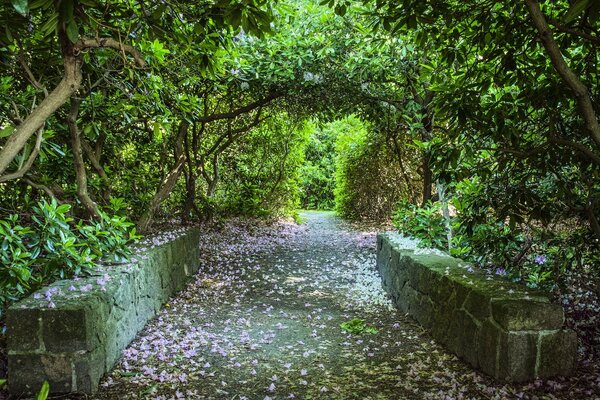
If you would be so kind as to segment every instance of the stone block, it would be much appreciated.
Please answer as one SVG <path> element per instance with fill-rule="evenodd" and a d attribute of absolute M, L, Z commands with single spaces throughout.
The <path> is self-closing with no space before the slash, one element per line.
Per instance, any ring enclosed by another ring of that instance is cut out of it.
<path fill-rule="evenodd" d="M 449 326 L 447 344 L 449 349 L 457 355 L 475 367 L 478 367 L 478 344 L 481 326 L 481 322 L 472 317 L 469 313 L 463 310 L 455 310 L 452 314 L 452 319 Z"/>
<path fill-rule="evenodd" d="M 52 353 L 57 353 L 70 352 L 74 349 L 81 350 L 91 350 L 96 344 L 95 338 L 89 325 L 86 310 L 80 306 L 73 305 L 68 308 L 62 308 L 48 309 L 43 311 L 43 339 L 45 346 L 45 351 Z"/>
<path fill-rule="evenodd" d="M 453 318 L 453 314 L 455 309 L 453 306 L 453 295 L 451 295 L 447 302 L 441 303 L 434 303 L 434 310 L 433 325 L 431 329 L 432 335 L 437 340 L 442 343 L 446 343 L 448 339 L 448 331 Z"/>
<path fill-rule="evenodd" d="M 9 391 L 14 394 L 23 395 L 31 395 L 35 394 L 46 380 L 50 382 L 52 392 L 64 393 L 75 390 L 72 380 L 73 374 L 71 363 L 68 355 L 34 354 L 30 354 L 22 355 L 9 353 L 8 358 L 9 382 Z"/>
<path fill-rule="evenodd" d="M 7 315 L 8 321 L 9 391 L 16 396 L 30 395 L 36 392 L 45 380 L 49 381 L 52 393 L 66 393 L 74 391 L 89 393 L 96 391 L 100 377 L 116 363 L 123 350 L 143 327 L 145 323 L 159 311 L 161 304 L 186 282 L 186 272 L 183 266 L 187 263 L 193 271 L 199 267 L 198 230 L 191 230 L 184 237 L 159 246 L 138 257 L 137 265 L 101 267 L 90 276 L 77 282 L 64 280 L 51 285 L 57 290 L 53 295 L 54 308 L 49 308 L 46 300 L 36 300 L 33 295 L 10 307 Z M 91 284 L 91 290 L 82 291 L 77 289 Z M 107 275 L 111 278 L 102 283 L 97 281 Z M 76 286 L 75 290 L 70 289 L 71 285 Z"/>
<path fill-rule="evenodd" d="M 404 307 L 401 309 L 404 311 L 411 314 L 416 320 L 417 316 L 414 312 L 416 310 L 416 306 L 419 302 L 418 293 L 408 282 L 404 287 L 401 293 L 400 297 Z"/>
<path fill-rule="evenodd" d="M 400 292 L 405 285 L 406 285 L 408 281 L 408 277 L 406 272 L 403 270 L 398 270 L 393 274 L 392 278 L 392 282 L 391 287 L 395 291 Z"/>
<path fill-rule="evenodd" d="M 74 364 L 75 388 L 78 392 L 89 393 L 94 393 L 97 391 L 99 381 L 106 371 L 105 356 L 103 349 L 102 348 L 90 353 L 86 353 L 74 359 Z"/>
<path fill-rule="evenodd" d="M 525 299 L 517 299 L 511 300 L 506 299 L 502 300 L 493 300 L 491 304 L 492 315 L 496 322 L 506 330 L 510 331 L 533 330 L 554 330 L 559 329 L 563 326 L 564 320 L 564 313 L 562 308 L 558 305 L 542 302 L 538 302 Z"/>
<path fill-rule="evenodd" d="M 478 343 L 478 348 L 477 352 L 479 368 L 485 373 L 494 377 L 498 376 L 499 345 L 501 329 L 490 317 L 482 322 L 481 330 Z"/>
<path fill-rule="evenodd" d="M 535 369 L 537 354 L 537 333 L 533 332 L 511 332 L 501 331 L 499 337 L 499 347 L 498 352 L 499 356 L 497 373 L 495 377 L 500 380 L 510 382 L 523 382 L 535 379 Z"/>
<path fill-rule="evenodd" d="M 575 370 L 577 362 L 576 356 L 577 352 L 577 337 L 574 331 L 565 329 L 552 332 L 541 332 L 539 340 L 539 351 L 536 375 L 542 378 L 551 377 L 555 375 L 569 375 Z"/>
<path fill-rule="evenodd" d="M 446 304 L 450 299 L 453 295 L 454 291 L 453 285 L 449 278 L 442 274 L 438 274 L 438 277 L 430 283 L 430 292 L 432 300 L 436 303 L 442 306 Z"/>
<path fill-rule="evenodd" d="M 380 267 L 380 271 L 385 271 L 389 270 L 389 262 L 391 255 L 391 247 L 388 241 L 381 236 L 378 236 L 377 241 L 377 246 L 378 250 L 377 254 L 376 265 Z"/>
<path fill-rule="evenodd" d="M 417 302 L 411 307 L 413 307 L 410 312 L 419 323 L 420 324 L 427 329 L 431 329 L 433 326 L 435 318 L 435 308 L 434 304 L 429 297 L 418 292 L 417 293 Z"/>
<path fill-rule="evenodd" d="M 489 317 L 491 313 L 490 308 L 490 298 L 488 295 L 481 292 L 473 288 L 468 294 L 463 304 L 463 308 L 466 310 L 472 315 L 479 320 L 483 320 Z"/>
<path fill-rule="evenodd" d="M 7 347 L 15 352 L 33 352 L 42 348 L 41 314 L 41 310 L 37 309 L 28 309 L 10 308 L 7 313 L 6 318 L 8 337 Z"/>

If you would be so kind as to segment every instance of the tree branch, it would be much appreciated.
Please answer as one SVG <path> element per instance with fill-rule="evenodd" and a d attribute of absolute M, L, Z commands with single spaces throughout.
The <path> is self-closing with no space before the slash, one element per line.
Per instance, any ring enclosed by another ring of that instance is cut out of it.
<path fill-rule="evenodd" d="M 228 119 L 233 119 L 237 117 L 242 114 L 249 112 L 257 108 L 265 105 L 278 98 L 283 96 L 283 93 L 278 92 L 274 92 L 261 99 L 247 105 L 226 113 L 214 114 L 202 117 L 196 118 L 195 122 L 206 123 L 219 120 Z"/>
<path fill-rule="evenodd" d="M 596 165 L 600 166 L 600 156 L 597 155 L 592 151 L 584 145 L 579 143 L 573 142 L 569 140 L 554 137 L 550 137 L 549 140 L 550 142 L 569 147 L 584 155 L 585 156 Z"/>
<path fill-rule="evenodd" d="M 80 52 L 92 48 L 110 48 L 121 52 L 124 54 L 128 54 L 134 58 L 136 65 L 140 68 L 145 67 L 145 61 L 141 53 L 134 47 L 123 43 L 112 38 L 81 38 L 74 46 L 74 52 Z"/>
<path fill-rule="evenodd" d="M 74 168 L 76 173 L 77 195 L 90 216 L 96 218 L 100 215 L 97 204 L 93 201 L 89 194 L 87 184 L 87 176 L 82 151 L 80 133 L 77 122 L 81 100 L 75 97 L 71 98 L 71 107 L 67 119 L 70 135 L 70 143 L 72 151 Z"/>
<path fill-rule="evenodd" d="M 548 23 L 555 27 L 558 31 L 576 36 L 586 40 L 595 45 L 600 45 L 600 38 L 578 30 L 567 27 L 563 25 L 558 21 L 554 19 L 549 18 Z"/>
<path fill-rule="evenodd" d="M 558 45 L 555 40 L 544 15 L 537 0 L 524 0 L 527 6 L 531 17 L 534 24 L 539 33 L 539 38 L 547 52 L 554 67 L 558 74 L 566 85 L 570 88 L 573 93 L 588 131 L 596 146 L 600 148 L 600 125 L 596 116 L 591 97 L 588 89 L 569 67 L 564 58 Z"/>
<path fill-rule="evenodd" d="M 0 183 L 15 179 L 21 178 L 29 171 L 38 155 L 43 139 L 43 128 L 38 129 L 38 133 L 35 145 L 32 151 L 24 165 L 15 172 L 0 176 Z"/>

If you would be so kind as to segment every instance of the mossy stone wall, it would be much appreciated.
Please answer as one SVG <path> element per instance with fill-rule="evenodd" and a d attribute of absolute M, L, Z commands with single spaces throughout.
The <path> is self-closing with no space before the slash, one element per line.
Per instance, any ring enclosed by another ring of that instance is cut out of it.
<path fill-rule="evenodd" d="M 499 380 L 510 382 L 523 382 L 535 379 L 569 374 L 576 368 L 577 339 L 574 331 L 564 328 L 564 313 L 561 307 L 551 303 L 545 294 L 508 281 L 504 278 L 473 269 L 467 264 L 451 257 L 428 253 L 419 249 L 405 249 L 395 242 L 396 234 L 379 234 L 377 241 L 377 264 L 384 287 L 400 310 L 410 315 L 431 332 L 435 339 L 468 363 Z"/>
<path fill-rule="evenodd" d="M 52 393 L 66 393 L 73 392 L 94 393 L 103 374 L 111 369 L 120 357 L 123 349 L 129 344 L 150 318 L 156 315 L 170 296 L 183 288 L 189 276 L 197 272 L 199 265 L 199 230 L 192 229 L 173 240 L 144 251 L 136 256 L 137 262 L 125 265 L 100 267 L 93 275 L 76 280 L 66 280 L 58 281 L 10 307 L 7 313 L 9 391 L 16 396 L 31 395 L 37 391 L 45 380 L 49 382 Z"/>

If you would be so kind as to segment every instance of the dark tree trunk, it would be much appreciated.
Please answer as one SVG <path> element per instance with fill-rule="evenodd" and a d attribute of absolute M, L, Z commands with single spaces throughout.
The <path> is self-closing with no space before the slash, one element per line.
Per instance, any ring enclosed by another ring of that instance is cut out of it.
<path fill-rule="evenodd" d="M 79 127 L 78 129 L 77 119 L 81 102 L 81 99 L 73 97 L 71 100 L 71 106 L 67 119 L 70 135 L 70 143 L 73 157 L 73 161 L 76 175 L 77 195 L 82 204 L 86 210 L 88 216 L 96 218 L 100 216 L 97 204 L 92 199 L 88 192 L 86 170 L 83 155 Z"/>

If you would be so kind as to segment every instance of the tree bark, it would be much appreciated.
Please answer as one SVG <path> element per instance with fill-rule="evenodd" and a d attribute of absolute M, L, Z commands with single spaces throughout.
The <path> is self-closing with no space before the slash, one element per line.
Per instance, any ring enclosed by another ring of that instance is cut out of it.
<path fill-rule="evenodd" d="M 184 138 L 187 133 L 189 125 L 187 121 L 183 120 L 180 124 L 177 139 L 176 139 L 174 155 L 176 160 L 174 165 L 163 180 L 160 185 L 147 210 L 137 222 L 137 230 L 143 233 L 147 232 L 151 225 L 154 217 L 163 201 L 167 199 L 175 187 L 180 176 L 184 168 L 186 159 L 185 153 L 183 150 L 183 146 Z"/>
<path fill-rule="evenodd" d="M 80 55 L 82 51 L 92 48 L 111 48 L 132 56 L 139 67 L 143 67 L 145 63 L 139 52 L 133 47 L 122 43 L 111 38 L 83 38 L 74 45 L 70 42 L 64 30 L 59 32 L 59 38 L 63 57 L 64 71 L 63 78 L 53 91 L 35 108 L 15 130 L 6 142 L 0 152 L 0 175 L 2 175 L 21 150 L 23 149 L 30 137 L 42 127 L 47 119 L 58 109 L 80 88 L 82 79 Z"/>
<path fill-rule="evenodd" d="M 405 182 L 407 192 L 410 194 L 411 200 L 413 204 L 417 205 L 418 201 L 418 195 L 413 188 L 409 177 L 404 164 L 402 152 L 396 137 L 392 132 L 391 136 L 391 140 L 394 148 L 394 153 L 399 164 L 401 174 Z"/>
<path fill-rule="evenodd" d="M 88 160 L 95 171 L 102 180 L 104 184 L 102 191 L 102 198 L 108 201 L 111 193 L 111 189 L 110 180 L 100 162 L 99 152 L 95 151 L 91 146 L 86 140 L 82 139 L 81 142 L 82 149 Z"/>
<path fill-rule="evenodd" d="M 554 68 L 564 83 L 570 88 L 573 93 L 581 115 L 585 123 L 586 129 L 598 148 L 600 148 L 600 125 L 596 115 L 590 93 L 588 89 L 571 69 L 566 62 L 557 43 L 555 41 L 551 30 L 537 0 L 524 0 L 527 6 L 533 23 L 539 33 L 540 40 L 547 53 Z"/>
<path fill-rule="evenodd" d="M 87 181 L 87 176 L 83 156 L 80 136 L 80 132 L 78 128 L 77 119 L 81 102 L 81 99 L 75 98 L 71 98 L 71 106 L 67 119 L 70 135 L 70 143 L 73 157 L 73 161 L 76 175 L 77 195 L 82 204 L 85 208 L 88 215 L 94 218 L 98 218 L 100 215 L 97 204 L 93 201 L 88 192 Z"/>
<path fill-rule="evenodd" d="M 432 197 L 433 174 L 431 168 L 431 155 L 429 151 L 425 151 L 423 155 L 422 167 L 423 179 L 423 207 Z M 425 103 L 423 107 L 426 113 L 423 119 L 423 130 L 422 139 L 424 142 L 432 139 L 433 123 L 433 117 L 430 116 L 427 108 L 429 103 Z"/>
<path fill-rule="evenodd" d="M 75 57 L 71 55 L 64 55 L 64 75 L 61 81 L 56 87 L 25 119 L 15 130 L 8 139 L 0 152 L 0 175 L 4 173 L 8 167 L 18 154 L 24 147 L 31 136 L 41 128 L 49 117 L 69 99 L 80 87 L 82 78 L 80 67 L 80 61 Z"/>
<path fill-rule="evenodd" d="M 35 145 L 27 159 L 23 164 L 17 171 L 0 176 L 0 183 L 5 182 L 11 180 L 22 178 L 31 168 L 40 150 L 41 144 L 43 140 L 43 127 L 38 130 L 38 133 Z"/>

